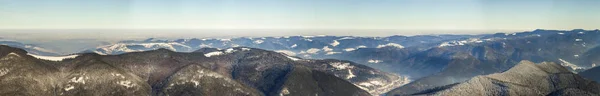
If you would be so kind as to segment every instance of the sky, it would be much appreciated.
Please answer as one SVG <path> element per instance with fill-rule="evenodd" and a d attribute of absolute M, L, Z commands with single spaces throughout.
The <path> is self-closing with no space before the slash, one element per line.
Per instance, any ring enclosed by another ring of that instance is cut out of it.
<path fill-rule="evenodd" d="M 476 30 L 491 31 L 518 30 L 551 29 L 597 29 L 600 24 L 600 0 L 0 0 L 0 29 L 276 29 L 280 30 L 311 29 L 338 29 L 351 30 L 355 29 L 418 30 Z"/>

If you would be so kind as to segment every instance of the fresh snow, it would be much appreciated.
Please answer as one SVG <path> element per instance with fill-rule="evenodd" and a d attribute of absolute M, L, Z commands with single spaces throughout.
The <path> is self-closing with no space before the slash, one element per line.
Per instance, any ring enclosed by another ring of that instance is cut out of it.
<path fill-rule="evenodd" d="M 65 59 L 74 58 L 75 58 L 79 55 L 75 55 L 59 56 L 44 56 L 38 55 L 27 53 L 27 55 L 29 55 L 39 59 L 42 59 L 52 61 L 61 61 Z"/>

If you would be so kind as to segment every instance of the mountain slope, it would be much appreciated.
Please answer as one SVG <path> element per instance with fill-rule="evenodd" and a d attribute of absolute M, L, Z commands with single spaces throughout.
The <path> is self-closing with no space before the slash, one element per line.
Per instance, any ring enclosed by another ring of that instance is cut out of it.
<path fill-rule="evenodd" d="M 404 66 L 412 72 L 420 72 L 424 68 L 439 68 L 439 70 L 428 70 L 428 71 L 438 72 L 416 80 L 406 85 L 389 92 L 389 94 L 412 94 L 437 87 L 464 81 L 476 76 L 490 74 L 503 71 L 509 69 L 523 60 L 529 60 L 533 62 L 541 62 L 546 61 L 555 62 L 567 67 L 571 71 L 576 72 L 579 70 L 588 68 L 594 63 L 588 63 L 587 57 L 593 55 L 584 55 L 588 49 L 596 47 L 599 41 L 596 37 L 600 36 L 600 31 L 596 30 L 591 31 L 579 30 L 564 31 L 550 30 L 537 30 L 532 32 L 528 32 L 511 34 L 496 34 L 489 37 L 480 38 L 481 40 L 488 39 L 492 40 L 478 43 L 472 43 L 456 46 L 447 46 L 434 48 L 421 52 L 417 52 L 413 55 L 405 56 L 410 58 L 414 57 L 425 58 L 421 61 L 408 59 L 403 60 L 408 62 L 399 63 L 391 66 Z M 431 61 L 444 61 L 442 62 L 429 62 Z"/>
<path fill-rule="evenodd" d="M 560 65 L 553 63 L 547 63 L 535 64 L 529 61 L 523 61 L 509 70 L 502 73 L 498 73 L 484 76 L 478 76 L 461 84 L 455 85 L 447 89 L 436 92 L 428 93 L 426 94 L 435 95 L 449 95 L 453 96 L 458 95 L 478 95 L 491 96 L 514 95 L 567 95 L 586 94 L 597 95 L 600 91 L 600 84 L 596 83 L 597 82 L 587 80 L 576 74 L 571 73 L 569 70 Z"/>
<path fill-rule="evenodd" d="M 600 72 L 600 67 L 596 67 L 589 69 L 579 73 L 578 74 L 585 78 L 593 80 L 597 82 L 600 82 L 600 75 L 598 75 Z"/>
<path fill-rule="evenodd" d="M 164 49 L 142 52 L 128 53 L 117 55 L 80 54 L 75 58 L 67 59 L 60 61 L 49 61 L 37 59 L 27 54 L 24 50 L 0 45 L 0 52 L 3 56 L 0 63 L 0 78 L 1 84 L 9 87 L 0 88 L 0 94 L 11 95 L 42 95 L 46 94 L 69 95 L 185 95 L 247 95 L 256 96 L 265 95 L 269 96 L 280 95 L 292 95 L 311 94 L 339 96 L 363 96 L 372 95 L 344 79 L 336 77 L 332 72 L 319 71 L 304 65 L 314 65 L 312 64 L 301 64 L 280 53 L 272 52 L 259 49 L 243 48 L 231 48 L 224 50 L 216 50 L 222 54 L 212 54 L 199 52 L 187 53 L 178 53 Z M 381 78 L 394 75 L 378 74 L 382 75 L 357 75 L 357 77 L 366 76 L 373 76 L 373 78 Z M 370 68 L 357 67 L 356 69 L 372 69 L 367 71 L 377 71 Z M 297 86 L 293 84 L 307 85 L 305 87 Z"/>

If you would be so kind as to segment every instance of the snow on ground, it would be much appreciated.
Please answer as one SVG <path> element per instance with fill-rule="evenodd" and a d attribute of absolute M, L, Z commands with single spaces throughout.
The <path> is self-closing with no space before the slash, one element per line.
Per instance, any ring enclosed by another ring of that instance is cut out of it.
<path fill-rule="evenodd" d="M 337 40 L 333 40 L 333 42 L 329 44 L 332 45 L 334 47 L 340 44 Z"/>
<path fill-rule="evenodd" d="M 350 63 L 336 62 L 332 62 L 334 63 L 330 63 L 330 65 L 338 70 L 342 70 L 352 68 L 354 68 L 354 66 L 351 66 Z"/>
<path fill-rule="evenodd" d="M 367 61 L 370 63 L 379 63 L 384 61 L 371 59 Z"/>
<path fill-rule="evenodd" d="M 399 44 L 393 43 L 389 43 L 385 45 L 378 45 L 377 48 L 381 48 L 390 46 L 393 47 L 399 48 L 403 48 L 405 47 Z"/>
<path fill-rule="evenodd" d="M 211 52 L 204 54 L 206 57 L 216 56 L 224 54 L 223 52 L 219 51 L 214 51 L 216 52 Z"/>
<path fill-rule="evenodd" d="M 348 74 L 350 75 L 347 75 L 346 79 L 350 79 L 354 77 L 355 77 L 357 76 L 353 74 L 352 71 L 353 70 L 348 70 Z"/>
<path fill-rule="evenodd" d="M 293 48 L 297 47 L 297 44 L 295 44 L 289 47 Z"/>
<path fill-rule="evenodd" d="M 325 46 L 321 49 L 326 52 L 332 51 L 334 50 L 328 47 L 329 46 Z"/>
<path fill-rule="evenodd" d="M 296 56 L 297 54 L 295 52 L 287 50 L 277 50 L 274 52 L 282 53 L 289 56 Z"/>
<path fill-rule="evenodd" d="M 256 40 L 252 43 L 259 44 L 260 44 L 264 42 L 263 40 Z"/>
<path fill-rule="evenodd" d="M 128 80 L 124 80 L 126 81 L 118 81 L 117 84 L 124 86 L 127 88 L 133 87 L 137 85 Z"/>
<path fill-rule="evenodd" d="M 238 51 L 232 48 L 229 48 L 225 50 L 225 53 L 232 53 Z"/>
<path fill-rule="evenodd" d="M 64 88 L 65 91 L 68 91 L 74 89 L 75 87 L 71 85 L 69 85 L 69 86 Z"/>
<path fill-rule="evenodd" d="M 288 58 L 294 61 L 296 61 L 301 60 L 301 59 L 289 56 L 285 56 Z"/>
<path fill-rule="evenodd" d="M 320 51 L 322 50 L 320 49 L 315 48 L 311 48 L 305 51 L 300 52 L 302 53 L 315 54 Z"/>
<path fill-rule="evenodd" d="M 356 50 L 355 48 L 348 48 L 344 49 L 344 51 L 348 52 Z"/>
<path fill-rule="evenodd" d="M 69 82 L 76 83 L 80 83 L 85 84 L 85 82 L 84 77 L 75 77 L 71 78 Z"/>
<path fill-rule="evenodd" d="M 250 51 L 252 49 L 248 48 L 241 48 L 243 52 L 244 51 Z"/>
<path fill-rule="evenodd" d="M 561 65 L 572 69 L 573 70 L 582 69 L 586 69 L 582 67 L 580 67 L 567 61 L 560 58 L 559 57 L 559 61 L 561 61 Z"/>
<path fill-rule="evenodd" d="M 476 38 L 471 38 L 473 39 L 458 41 L 454 41 L 444 42 L 437 47 L 455 46 L 458 46 L 467 44 L 472 43 L 482 43 L 483 41 Z"/>
<path fill-rule="evenodd" d="M 367 46 L 361 45 L 356 47 L 357 49 L 360 48 L 367 48 Z"/>
<path fill-rule="evenodd" d="M 27 53 L 27 55 L 29 55 L 39 59 L 42 59 L 52 61 L 61 61 L 65 59 L 74 58 L 75 58 L 79 55 L 75 55 L 59 56 L 44 56 L 38 55 Z"/>
<path fill-rule="evenodd" d="M 331 55 L 336 54 L 340 54 L 342 52 L 335 52 L 331 51 L 333 52 L 328 52 L 324 55 Z"/>

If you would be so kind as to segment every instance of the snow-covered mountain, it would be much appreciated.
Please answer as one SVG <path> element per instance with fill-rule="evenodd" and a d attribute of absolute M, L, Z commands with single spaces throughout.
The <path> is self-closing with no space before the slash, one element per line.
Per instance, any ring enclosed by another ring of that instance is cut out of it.
<path fill-rule="evenodd" d="M 385 48 L 383 47 L 401 48 L 418 46 L 424 48 L 430 47 L 434 45 L 425 46 L 421 43 L 430 43 L 437 44 L 445 41 L 454 40 L 460 40 L 465 38 L 476 37 L 478 36 L 464 35 L 424 35 L 422 36 L 400 36 L 378 37 L 364 37 L 342 36 L 296 36 L 274 37 L 246 38 L 214 39 L 188 39 L 166 40 L 159 40 L 151 38 L 143 41 L 135 41 L 131 40 L 119 42 L 114 44 L 102 46 L 86 51 L 87 52 L 92 52 L 100 54 L 120 54 L 128 52 L 135 52 L 159 49 L 159 48 L 163 48 L 179 52 L 189 52 L 203 48 L 218 48 L 222 49 L 232 47 L 238 47 L 240 46 L 258 48 L 270 50 L 275 50 L 290 53 L 287 55 L 292 55 L 307 58 L 316 58 L 328 55 L 338 54 L 351 51 L 362 48 Z"/>

